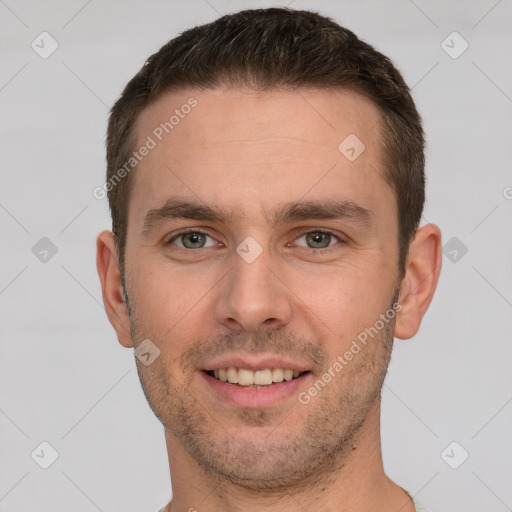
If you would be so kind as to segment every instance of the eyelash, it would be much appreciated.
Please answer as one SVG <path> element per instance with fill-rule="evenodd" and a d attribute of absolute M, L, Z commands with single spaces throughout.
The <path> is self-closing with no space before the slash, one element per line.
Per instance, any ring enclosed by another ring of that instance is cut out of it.
<path fill-rule="evenodd" d="M 169 246 L 177 239 L 181 236 L 191 233 L 198 233 L 206 235 L 214 240 L 214 238 L 207 232 L 197 228 L 193 229 L 185 229 L 180 231 L 167 241 L 164 245 Z M 293 240 L 296 240 L 306 235 L 313 233 L 322 233 L 327 234 L 335 238 L 339 243 L 343 243 L 344 241 L 340 236 L 329 230 L 321 229 L 313 229 L 306 231 L 302 232 Z M 315 248 L 304 246 L 300 246 L 304 249 L 317 252 L 324 252 L 330 250 L 338 244 L 334 244 L 336 245 L 323 248 Z M 196 249 L 192 249 L 184 248 L 177 246 L 181 249 L 188 251 L 196 251 L 202 249 L 209 248 L 205 247 Z"/>

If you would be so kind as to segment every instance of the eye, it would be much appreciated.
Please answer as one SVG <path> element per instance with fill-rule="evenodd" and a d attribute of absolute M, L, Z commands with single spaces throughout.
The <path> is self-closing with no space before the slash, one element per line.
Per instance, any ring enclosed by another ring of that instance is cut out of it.
<path fill-rule="evenodd" d="M 196 230 L 190 231 L 182 232 L 176 235 L 169 240 L 165 245 L 175 245 L 187 249 L 199 249 L 207 247 L 211 247 L 215 245 L 216 241 L 204 232 Z M 209 238 L 210 242 L 207 242 Z"/>
<path fill-rule="evenodd" d="M 297 245 L 314 249 L 324 249 L 334 245 L 342 240 L 339 237 L 328 231 L 316 230 L 305 233 L 297 238 L 296 241 L 304 240 L 304 243 L 298 243 Z"/>

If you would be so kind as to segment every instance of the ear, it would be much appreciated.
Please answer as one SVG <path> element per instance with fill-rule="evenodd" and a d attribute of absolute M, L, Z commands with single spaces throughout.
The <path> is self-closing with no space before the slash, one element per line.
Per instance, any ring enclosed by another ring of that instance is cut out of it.
<path fill-rule="evenodd" d="M 427 224 L 417 230 L 416 234 L 409 248 L 404 277 L 401 284 L 398 302 L 403 306 L 397 315 L 394 332 L 394 336 L 401 339 L 409 339 L 417 333 L 423 317 L 427 310 L 433 297 L 441 270 L 442 258 L 441 231 L 435 224 Z"/>
<path fill-rule="evenodd" d="M 133 347 L 130 332 L 130 320 L 128 314 L 127 304 L 123 300 L 123 292 L 120 273 L 118 266 L 117 252 L 112 231 L 104 231 L 97 236 L 97 255 L 96 260 L 97 268 L 102 288 L 102 296 L 106 312 L 110 322 L 116 331 L 119 343 L 123 346 L 127 348 Z"/>

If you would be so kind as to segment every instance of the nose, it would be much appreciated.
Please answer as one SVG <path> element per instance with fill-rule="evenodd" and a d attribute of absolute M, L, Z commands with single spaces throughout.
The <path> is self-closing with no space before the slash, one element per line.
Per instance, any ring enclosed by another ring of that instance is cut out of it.
<path fill-rule="evenodd" d="M 235 331 L 255 332 L 265 327 L 270 328 L 282 328 L 290 322 L 292 309 L 290 292 L 284 283 L 283 277 L 279 275 L 278 265 L 273 265 L 268 254 L 264 251 L 256 260 L 249 263 L 236 253 L 231 256 L 233 265 L 231 270 L 222 282 L 222 289 L 216 301 L 214 312 L 217 322 Z"/>

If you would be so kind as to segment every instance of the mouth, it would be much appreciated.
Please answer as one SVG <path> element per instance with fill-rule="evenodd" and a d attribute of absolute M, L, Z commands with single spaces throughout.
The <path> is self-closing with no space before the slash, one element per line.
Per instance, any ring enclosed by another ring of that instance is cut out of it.
<path fill-rule="evenodd" d="M 208 375 L 219 381 L 228 383 L 241 388 L 269 388 L 277 384 L 288 382 L 299 379 L 303 376 L 310 373 L 309 371 L 301 371 L 283 368 L 268 368 L 256 370 L 245 368 L 228 367 L 214 370 L 202 370 Z"/>
<path fill-rule="evenodd" d="M 310 384 L 314 377 L 313 369 L 308 361 L 293 360 L 270 353 L 266 354 L 227 354 L 205 364 L 198 372 L 209 396 L 221 403 L 252 409 L 259 409 L 269 407 L 293 407 L 293 397 Z"/>

